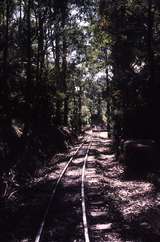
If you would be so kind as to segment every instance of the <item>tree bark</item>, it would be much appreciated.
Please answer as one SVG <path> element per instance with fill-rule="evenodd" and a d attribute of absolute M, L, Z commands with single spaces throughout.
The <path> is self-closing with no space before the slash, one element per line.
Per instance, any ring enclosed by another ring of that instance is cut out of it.
<path fill-rule="evenodd" d="M 28 135 L 28 132 L 30 128 L 32 120 L 32 107 L 33 89 L 32 83 L 31 66 L 31 0 L 28 0 L 27 3 L 26 16 L 28 17 L 26 18 L 27 24 L 27 35 L 26 52 L 26 57 L 27 61 L 26 70 L 26 80 L 25 97 L 26 106 L 25 119 L 24 136 Z"/>
<path fill-rule="evenodd" d="M 10 106 L 9 99 L 10 91 L 9 78 L 9 74 L 8 70 L 9 60 L 8 61 L 9 55 L 9 0 L 6 0 L 6 3 L 4 8 L 5 10 L 4 27 L 5 25 L 5 42 L 3 54 L 3 69 L 2 73 L 3 77 L 1 81 L 1 101 L 3 109 L 3 113 L 2 115 L 3 117 L 5 112 L 5 122 L 9 123 L 11 122 L 10 111 Z"/>
<path fill-rule="evenodd" d="M 154 91 L 155 82 L 154 69 L 154 56 L 153 43 L 153 39 L 154 23 L 154 17 L 153 0 L 148 0 L 148 58 L 149 70 L 150 74 L 149 72 L 150 77 L 149 79 L 152 92 L 153 91 Z"/>
<path fill-rule="evenodd" d="M 63 49 L 62 66 L 62 81 L 63 91 L 65 96 L 63 108 L 63 121 L 65 126 L 69 125 L 68 124 L 68 104 L 67 87 L 66 79 L 67 73 L 67 48 L 66 33 L 65 29 L 66 23 L 66 16 L 67 18 L 66 12 L 67 6 L 65 5 L 62 9 L 62 20 L 63 36 Z"/>
<path fill-rule="evenodd" d="M 41 6 L 40 0 L 38 3 L 38 27 L 37 31 L 38 43 L 37 60 L 37 68 L 36 73 L 37 85 L 40 81 L 41 83 L 42 73 L 43 75 L 44 59 L 44 28 L 43 17 L 41 11 L 42 11 Z"/>
<path fill-rule="evenodd" d="M 59 26 L 60 28 L 59 23 L 59 17 L 58 15 L 56 20 L 55 27 L 55 64 L 56 80 L 56 88 L 57 92 L 56 107 L 56 124 L 61 124 L 62 120 L 61 117 L 61 113 L 62 103 L 60 99 L 61 99 L 59 95 L 60 90 L 61 92 L 61 87 L 60 70 L 60 39 Z"/>
<path fill-rule="evenodd" d="M 106 74 L 106 89 L 107 95 L 106 99 L 107 103 L 107 129 L 110 134 L 110 130 L 111 132 L 110 128 L 111 129 L 110 126 L 111 113 L 110 109 L 111 107 L 110 108 L 111 103 L 110 105 L 111 92 L 110 94 L 111 90 L 110 91 L 109 77 L 108 62 L 108 58 L 107 47 L 106 49 L 105 58 L 106 72 L 105 70 Z"/>

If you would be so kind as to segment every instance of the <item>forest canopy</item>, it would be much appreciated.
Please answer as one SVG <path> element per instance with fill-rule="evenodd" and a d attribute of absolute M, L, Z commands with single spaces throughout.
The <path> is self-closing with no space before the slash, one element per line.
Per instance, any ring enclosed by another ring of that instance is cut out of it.
<path fill-rule="evenodd" d="M 153 139 L 159 142 L 160 135 L 159 120 L 158 114 L 160 97 L 159 93 L 160 83 L 159 77 L 160 67 L 160 6 L 158 0 L 122 0 L 118 1 L 106 0 L 69 0 L 65 1 L 55 0 L 26 0 L 1 0 L 0 5 L 0 137 L 1 177 L 13 170 L 17 174 L 21 174 L 25 171 L 34 171 L 46 162 L 46 154 L 51 154 L 64 147 L 64 127 L 76 133 L 80 132 L 84 126 L 91 124 L 93 117 L 97 117 L 106 124 L 109 134 L 115 140 L 115 145 L 118 149 L 121 140 L 132 139 Z"/>

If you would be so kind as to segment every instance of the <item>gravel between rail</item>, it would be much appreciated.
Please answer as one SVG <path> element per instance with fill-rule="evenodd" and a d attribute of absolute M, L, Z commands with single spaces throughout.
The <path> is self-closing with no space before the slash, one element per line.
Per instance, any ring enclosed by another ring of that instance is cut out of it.
<path fill-rule="evenodd" d="M 157 174 L 149 174 L 142 179 L 127 177 L 125 173 L 125 169 L 123 165 L 116 161 L 114 155 L 111 150 L 111 140 L 108 139 L 107 132 L 101 131 L 93 132 L 93 140 L 87 163 L 85 174 L 85 198 L 90 241 L 95 242 L 160 242 L 160 182 Z M 47 218 L 44 235 L 42 241 L 49 242 L 84 242 L 84 232 L 82 216 L 81 199 L 81 175 L 84 157 L 88 145 L 87 143 L 80 152 L 78 156 L 67 170 L 66 174 L 61 182 L 54 202 Z M 40 221 L 47 205 L 53 183 L 55 183 L 61 171 L 66 164 L 66 160 L 62 162 L 57 163 L 51 171 L 31 188 L 24 192 L 23 200 L 17 208 L 17 212 L 12 215 L 15 220 L 14 224 L 7 225 L 8 233 L 1 233 L 0 241 L 7 242 L 28 242 L 33 241 Z M 76 150 L 77 146 L 72 149 L 72 153 Z"/>

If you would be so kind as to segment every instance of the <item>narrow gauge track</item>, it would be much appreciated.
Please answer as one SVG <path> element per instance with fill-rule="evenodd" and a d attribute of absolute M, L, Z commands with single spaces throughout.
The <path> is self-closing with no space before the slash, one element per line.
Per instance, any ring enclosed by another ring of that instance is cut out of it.
<path fill-rule="evenodd" d="M 85 175 L 86 165 L 89 153 L 92 143 L 92 138 L 94 137 L 91 137 L 91 140 L 89 145 L 85 156 L 84 161 L 82 172 L 82 177 L 81 190 L 82 204 L 82 208 L 83 220 L 84 234 L 85 242 L 90 242 L 89 234 L 88 229 L 87 216 L 86 209 L 85 194 Z"/>
<path fill-rule="evenodd" d="M 87 141 L 89 142 L 89 143 L 87 147 L 86 152 L 84 156 L 83 163 L 82 172 L 81 191 L 81 201 L 82 211 L 83 227 L 85 242 L 89 242 L 90 241 L 89 237 L 88 228 L 86 211 L 85 194 L 85 175 L 86 165 L 89 153 L 92 143 L 92 130 L 91 133 L 91 137 L 89 138 L 89 136 L 84 140 L 76 150 L 60 174 L 58 179 L 57 180 L 57 181 L 53 186 L 51 195 L 41 223 L 40 225 L 34 241 L 35 242 L 41 242 L 45 228 L 46 221 L 51 207 L 58 189 L 59 184 L 60 186 L 61 181 L 70 165 L 71 165 L 74 159 L 76 159 L 76 157 L 79 152 L 85 144 Z M 88 139 L 91 139 L 89 141 L 88 140 Z"/>

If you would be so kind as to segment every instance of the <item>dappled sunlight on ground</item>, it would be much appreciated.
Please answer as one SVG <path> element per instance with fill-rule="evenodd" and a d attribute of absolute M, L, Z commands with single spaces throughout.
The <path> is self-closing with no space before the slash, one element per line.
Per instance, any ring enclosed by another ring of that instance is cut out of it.
<path fill-rule="evenodd" d="M 153 183 L 143 176 L 136 179 L 132 177 L 125 178 L 125 173 L 126 171 L 124 166 L 115 160 L 115 156 L 111 152 L 111 141 L 103 139 L 99 136 L 99 140 L 94 141 L 91 150 L 91 154 L 88 161 L 88 166 L 86 178 L 88 186 L 87 191 L 89 214 L 89 219 L 91 235 L 91 240 L 95 241 L 120 242 L 132 241 L 133 242 L 159 242 L 160 228 L 160 198 L 160 193 L 155 193 L 155 187 Z M 89 170 L 96 166 L 96 170 Z M 99 133 L 95 133 L 97 138 Z"/>
<path fill-rule="evenodd" d="M 137 181 L 131 182 L 124 182 L 117 180 L 112 181 L 110 182 L 108 178 L 107 182 L 108 184 L 112 189 L 112 191 L 110 191 L 110 195 L 115 197 L 116 195 L 116 199 L 118 199 L 121 204 L 120 210 L 125 218 L 126 218 L 132 214 L 137 215 L 141 213 L 141 211 L 153 205 L 153 188 L 152 184 L 143 182 L 135 182 Z"/>
<path fill-rule="evenodd" d="M 126 176 L 126 171 L 125 166 L 117 161 L 112 151 L 112 142 L 107 137 L 107 132 L 99 132 L 93 132 L 93 142 L 88 156 L 87 167 L 85 174 L 85 195 L 90 241 L 97 242 L 160 242 L 160 188 L 158 179 L 150 179 L 147 177 L 154 177 L 153 174 L 143 177 Z M 84 238 L 82 218 L 81 199 L 81 177 L 84 158 L 89 142 L 88 140 L 68 168 L 66 173 L 59 185 L 55 201 L 53 202 L 47 218 L 44 236 L 42 241 L 49 242 L 53 241 L 58 242 L 84 242 Z M 51 195 L 53 186 L 56 182 L 61 172 L 72 155 L 77 150 L 77 144 L 66 157 L 64 156 L 61 162 L 56 162 L 44 171 L 42 173 L 43 175 L 35 179 L 28 190 L 23 192 L 23 200 L 17 214 L 17 224 L 14 230 L 14 236 L 18 238 L 20 242 L 24 241 L 27 242 L 32 241 L 42 217 L 48 201 Z M 21 222 L 21 217 L 24 220 Z"/>

